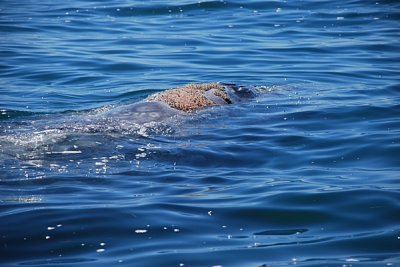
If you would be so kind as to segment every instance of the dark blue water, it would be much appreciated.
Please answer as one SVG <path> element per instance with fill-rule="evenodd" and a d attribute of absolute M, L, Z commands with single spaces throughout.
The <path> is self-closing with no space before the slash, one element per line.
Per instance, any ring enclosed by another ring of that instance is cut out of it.
<path fill-rule="evenodd" d="M 387 0 L 377 1 L 257 1 L 84 1 L 18 1 L 4 0 L 0 5 L 0 266 L 182 266 L 400 266 L 400 2 Z M 212 81 L 233 82 L 248 85 L 268 86 L 269 91 L 254 100 L 236 105 L 210 108 L 187 116 L 175 117 L 159 123 L 134 124 L 127 116 L 108 118 L 102 115 L 141 100 L 154 92 L 188 83 Z"/>

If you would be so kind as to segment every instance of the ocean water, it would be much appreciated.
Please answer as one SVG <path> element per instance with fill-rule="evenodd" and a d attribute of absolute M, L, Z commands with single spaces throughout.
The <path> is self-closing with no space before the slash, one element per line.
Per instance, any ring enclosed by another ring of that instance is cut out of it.
<path fill-rule="evenodd" d="M 400 266 L 400 2 L 391 0 L 217 1 L 127 1 L 60 1 L 2 0 L 0 6 L 0 266 L 255 266 Z M 253 100 L 233 105 L 208 108 L 188 115 L 169 117 L 160 122 L 133 123 L 138 120 L 122 112 L 128 104 L 137 102 L 156 92 L 188 83 L 218 81 L 267 87 L 268 91 Z"/>

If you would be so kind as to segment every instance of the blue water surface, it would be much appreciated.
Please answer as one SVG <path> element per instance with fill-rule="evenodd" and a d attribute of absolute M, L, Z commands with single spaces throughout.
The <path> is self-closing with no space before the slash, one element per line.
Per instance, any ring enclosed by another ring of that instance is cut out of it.
<path fill-rule="evenodd" d="M 20 1 L 2 0 L 0 8 L 0 266 L 224 266 L 400 266 L 400 2 L 391 0 L 221 1 L 146 1 L 26 0 Z M 150 94 L 188 83 L 214 81 L 263 86 L 269 90 L 255 99 L 234 105 L 208 108 L 188 115 L 173 117 L 161 122 L 137 124 L 133 117 L 118 115 L 125 105 L 143 100 Z"/>

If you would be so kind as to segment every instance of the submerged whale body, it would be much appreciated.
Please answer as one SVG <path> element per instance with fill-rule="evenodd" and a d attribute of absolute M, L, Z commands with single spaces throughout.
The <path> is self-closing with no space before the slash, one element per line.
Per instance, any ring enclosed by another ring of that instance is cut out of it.
<path fill-rule="evenodd" d="M 95 110 L 58 114 L 45 114 L 26 120 L 22 118 L 15 121 L 0 122 L 0 165 L 10 161 L 16 161 L 26 164 L 42 165 L 46 162 L 57 161 L 57 157 L 82 155 L 92 158 L 94 153 L 100 154 L 117 153 L 124 146 L 119 144 L 123 140 L 127 142 L 132 146 L 131 140 L 137 141 L 144 137 L 146 141 L 151 134 L 169 134 L 175 131 L 176 126 L 185 121 L 185 117 L 189 119 L 193 116 L 185 116 L 212 106 L 228 105 L 245 101 L 255 97 L 266 89 L 262 87 L 253 87 L 224 83 L 204 83 L 202 84 L 190 84 L 152 94 L 145 99 L 131 104 L 114 107 L 103 107 Z"/>
<path fill-rule="evenodd" d="M 9 134 L 0 139 L 12 139 L 26 136 L 27 140 L 36 135 L 77 134 L 107 133 L 118 134 L 132 134 L 163 129 L 163 126 L 169 128 L 175 124 L 172 120 L 182 118 L 189 114 L 213 106 L 219 106 L 232 104 L 247 101 L 257 96 L 267 88 L 263 87 L 242 86 L 230 83 L 213 82 L 215 83 L 209 83 L 189 84 L 175 88 L 169 89 L 150 95 L 144 100 L 130 104 L 109 108 L 105 107 L 85 112 L 58 114 L 55 116 L 48 115 L 40 116 L 33 120 L 16 122 L 9 126 L 4 127 L 4 132 Z"/>

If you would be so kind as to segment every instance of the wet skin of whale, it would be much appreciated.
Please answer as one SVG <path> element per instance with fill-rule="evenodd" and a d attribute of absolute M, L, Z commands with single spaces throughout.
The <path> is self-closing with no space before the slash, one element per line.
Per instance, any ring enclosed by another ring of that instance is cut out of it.
<path fill-rule="evenodd" d="M 182 115 L 211 106 L 216 106 L 232 104 L 248 100 L 254 98 L 260 93 L 261 89 L 256 87 L 244 86 L 240 86 L 235 84 L 225 83 L 207 83 L 203 84 L 190 84 L 180 87 L 163 91 L 149 96 L 146 100 L 131 104 L 119 107 L 107 112 L 106 116 L 129 120 L 138 124 L 150 122 L 160 122 L 177 115 Z"/>
<path fill-rule="evenodd" d="M 166 104 L 162 102 L 155 102 L 141 101 L 139 102 L 119 107 L 107 112 L 106 115 L 108 117 L 114 117 L 124 121 L 130 121 L 138 124 L 142 124 L 152 122 L 161 122 L 167 119 L 180 114 L 184 114 L 184 112 L 175 109 L 170 107 Z"/>

